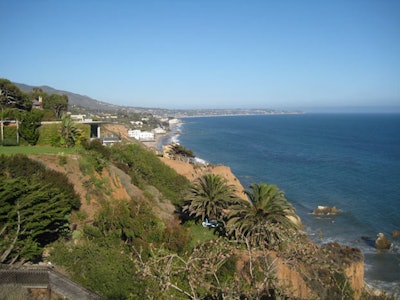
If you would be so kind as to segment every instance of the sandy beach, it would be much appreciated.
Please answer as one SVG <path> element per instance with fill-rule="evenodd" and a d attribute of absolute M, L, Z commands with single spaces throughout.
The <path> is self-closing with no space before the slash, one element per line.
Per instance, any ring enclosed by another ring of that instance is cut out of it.
<path fill-rule="evenodd" d="M 160 142 L 169 135 L 172 133 L 166 133 L 164 134 L 155 134 L 155 139 L 152 141 L 141 141 L 144 146 L 160 154 L 161 154 L 161 149 L 162 145 L 160 145 Z"/>
<path fill-rule="evenodd" d="M 165 145 L 170 144 L 173 139 L 173 137 L 180 134 L 179 130 L 178 129 L 182 122 L 178 122 L 171 126 L 170 130 L 163 134 L 155 134 L 155 139 L 152 141 L 142 141 L 143 145 L 159 154 L 162 154 L 162 146 Z"/>

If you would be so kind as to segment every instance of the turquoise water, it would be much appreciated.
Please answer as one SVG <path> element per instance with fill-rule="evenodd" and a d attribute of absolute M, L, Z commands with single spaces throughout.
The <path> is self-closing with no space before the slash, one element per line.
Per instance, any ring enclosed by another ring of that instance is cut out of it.
<path fill-rule="evenodd" d="M 400 114 L 303 114 L 301 115 L 281 115 L 187 118 L 180 129 L 180 134 L 177 138 L 182 145 L 193 150 L 198 157 L 212 163 L 228 165 L 246 188 L 252 183 L 258 182 L 273 183 L 285 192 L 287 199 L 294 205 L 306 228 L 306 232 L 317 242 L 335 241 L 362 249 L 366 260 L 365 279 L 372 285 L 390 290 L 400 290 L 400 241 L 391 238 L 392 229 L 400 230 Z M 377 251 L 372 244 L 360 238 L 367 236 L 374 240 L 378 232 L 384 232 L 394 243 L 389 251 Z M 318 217 L 309 213 L 319 205 L 335 206 L 343 212 L 336 216 Z"/>

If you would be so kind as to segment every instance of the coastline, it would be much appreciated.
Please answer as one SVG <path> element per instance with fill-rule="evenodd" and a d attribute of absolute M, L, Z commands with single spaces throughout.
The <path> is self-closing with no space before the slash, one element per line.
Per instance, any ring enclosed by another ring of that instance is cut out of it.
<path fill-rule="evenodd" d="M 162 134 L 156 134 L 154 140 L 150 141 L 141 141 L 142 144 L 149 149 L 157 153 L 158 154 L 162 154 L 162 146 L 167 145 L 172 143 L 172 140 L 175 135 L 179 134 L 173 131 L 169 131 L 169 132 Z"/>
<path fill-rule="evenodd" d="M 227 179 L 229 184 L 235 186 L 237 191 L 237 195 L 244 200 L 248 201 L 247 196 L 242 192 L 244 189 L 242 184 L 228 165 L 218 165 L 206 164 L 200 168 L 196 167 L 192 164 L 182 161 L 169 159 L 164 157 L 160 157 L 160 160 L 180 174 L 184 176 L 192 182 L 201 176 L 207 173 L 211 173 L 222 176 Z M 360 297 L 364 287 L 364 260 L 360 262 L 354 260 L 345 270 L 351 285 L 355 292 L 355 299 L 360 299 Z M 155 149 L 164 145 L 171 144 L 174 136 L 178 136 L 181 133 L 173 130 L 165 134 L 158 135 L 155 141 L 148 143 L 148 147 L 152 146 Z M 284 274 L 283 277 L 287 278 L 287 273 L 286 266 L 284 263 L 279 274 Z M 299 216 L 298 221 L 302 228 L 302 223 Z M 290 272 L 292 280 L 293 278 L 298 278 Z M 340 246 L 346 247 L 344 244 Z"/>
<path fill-rule="evenodd" d="M 163 137 L 167 136 L 167 134 L 157 134 L 156 136 L 155 134 L 155 139 L 151 141 L 141 141 L 142 144 L 147 148 L 154 151 L 158 152 L 158 145 Z"/>
<path fill-rule="evenodd" d="M 152 141 L 143 141 L 142 143 L 148 148 L 154 151 L 158 154 L 162 154 L 162 146 L 167 145 L 175 143 L 179 143 L 178 139 L 177 138 L 180 134 L 180 127 L 184 122 L 178 118 L 178 122 L 171 125 L 170 130 L 165 133 L 161 134 L 155 134 L 155 139 Z"/>
<path fill-rule="evenodd" d="M 356 202 L 371 206 L 375 198 L 374 194 L 364 188 L 364 182 L 372 180 L 378 174 L 395 174 L 386 178 L 395 178 L 399 171 L 394 166 L 398 163 L 383 150 L 396 149 L 398 138 L 393 140 L 395 118 L 389 115 L 373 114 L 309 114 L 303 117 L 283 118 L 240 118 L 232 120 L 225 118 L 218 120 L 207 119 L 191 121 L 187 117 L 181 142 L 194 151 L 201 149 L 201 156 L 214 163 L 223 162 L 233 169 L 244 185 L 253 181 L 262 181 L 276 183 L 286 191 L 289 200 L 293 202 L 307 229 L 307 235 L 318 243 L 336 242 L 361 249 L 365 256 L 365 274 L 364 279 L 372 288 L 390 293 L 398 292 L 398 264 L 394 264 L 399 254 L 399 239 L 393 239 L 393 248 L 387 251 L 379 251 L 369 244 L 360 241 L 360 236 L 366 235 L 371 236 L 381 231 L 389 235 L 396 224 L 393 220 L 396 215 L 397 207 L 393 201 L 387 203 L 393 207 L 392 211 L 388 212 L 380 206 L 373 206 L 374 213 L 369 214 L 366 222 L 365 214 L 351 204 Z M 313 217 L 308 213 L 318 205 L 336 205 L 344 213 L 328 217 Z M 374 173 L 367 173 L 371 166 L 387 162 L 390 157 L 395 163 L 382 168 L 374 168 Z M 388 182 L 381 185 L 388 193 L 399 188 L 388 179 Z M 355 174 L 367 174 L 361 182 Z M 378 212 L 385 215 L 385 223 L 381 222 Z M 386 128 L 377 136 L 375 132 L 376 128 Z M 262 142 L 271 140 L 279 142 L 272 145 Z M 349 183 L 363 188 L 355 191 Z M 345 180 L 343 189 L 335 186 Z M 357 144 L 355 148 L 352 141 L 357 135 Z M 349 143 L 353 146 L 349 152 Z M 248 147 L 241 147 L 245 142 Z M 367 132 L 372 135 L 362 135 Z M 299 147 L 286 147 L 290 145 Z M 314 126 L 320 124 L 325 126 Z"/>

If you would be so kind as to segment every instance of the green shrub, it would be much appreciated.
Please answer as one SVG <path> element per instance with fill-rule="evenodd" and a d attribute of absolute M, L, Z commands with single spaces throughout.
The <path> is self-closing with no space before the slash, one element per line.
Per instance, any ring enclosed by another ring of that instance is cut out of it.
<path fill-rule="evenodd" d="M 42 125 L 39 129 L 39 138 L 37 144 L 38 145 L 42 145 L 57 146 L 59 145 L 60 135 L 60 124 L 55 123 L 57 124 L 46 124 Z"/>
<path fill-rule="evenodd" d="M 112 146 L 111 151 L 111 160 L 120 168 L 130 175 L 134 184 L 144 189 L 144 185 L 151 185 L 155 187 L 167 198 L 173 203 L 178 206 L 183 203 L 183 196 L 190 183 L 185 177 L 178 174 L 171 168 L 166 165 L 153 153 L 149 151 L 139 144 L 131 144 L 127 145 L 121 144 Z"/>
<path fill-rule="evenodd" d="M 0 234 L 0 254 L 3 263 L 12 263 L 19 260 L 34 261 L 40 259 L 43 247 L 69 233 L 70 214 L 73 209 L 79 208 L 80 202 L 72 186 L 63 174 L 46 169 L 43 165 L 22 155 L 2 156 L 0 158 L 0 228 L 4 228 Z"/>
<path fill-rule="evenodd" d="M 93 173 L 94 169 L 94 168 L 90 160 L 86 157 L 81 156 L 81 157 L 79 161 L 79 165 L 80 171 L 81 171 L 83 175 L 89 175 Z"/>
<path fill-rule="evenodd" d="M 131 294 L 137 294 L 141 290 L 140 281 L 135 280 L 135 270 L 128 251 L 120 241 L 113 239 L 108 239 L 101 242 L 97 240 L 89 240 L 83 243 L 79 243 L 76 245 L 68 245 L 64 242 L 59 242 L 54 244 L 50 258 L 54 263 L 64 266 L 69 272 L 74 280 L 83 285 L 103 295 L 108 299 L 129 299 Z"/>
<path fill-rule="evenodd" d="M 59 158 L 59 162 L 60 166 L 65 166 L 63 165 L 67 164 L 67 157 L 63 155 L 59 155 L 58 158 Z"/>
<path fill-rule="evenodd" d="M 111 155 L 111 151 L 109 147 L 104 147 L 99 139 L 95 139 L 91 141 L 87 140 L 89 139 L 83 138 L 85 139 L 82 139 L 81 143 L 84 149 L 93 152 L 95 152 L 101 155 L 101 157 L 107 160 L 109 160 Z"/>
<path fill-rule="evenodd" d="M 18 131 L 16 126 L 4 126 L 3 129 L 3 140 L 1 141 L 3 146 L 14 146 L 18 145 L 18 141 L 17 137 L 18 135 Z"/>

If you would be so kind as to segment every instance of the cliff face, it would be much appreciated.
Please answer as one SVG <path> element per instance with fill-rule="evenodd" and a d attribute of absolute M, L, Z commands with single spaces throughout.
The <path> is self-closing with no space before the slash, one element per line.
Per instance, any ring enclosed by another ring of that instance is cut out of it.
<path fill-rule="evenodd" d="M 228 184 L 234 186 L 237 192 L 237 196 L 245 200 L 248 200 L 243 192 L 244 188 L 240 182 L 235 175 L 234 175 L 229 167 L 221 165 L 214 166 L 210 165 L 196 165 L 188 163 L 181 161 L 160 157 L 161 161 L 172 168 L 179 174 L 186 177 L 188 180 L 193 181 L 202 176 L 208 173 L 212 173 L 216 175 L 220 175 L 227 179 Z"/>
<path fill-rule="evenodd" d="M 266 280 L 258 282 L 258 289 L 262 290 L 270 283 L 277 292 L 295 299 L 351 299 L 360 300 L 363 289 L 364 264 L 358 255 L 350 261 L 347 253 L 338 254 L 342 257 L 343 264 L 336 261 L 339 257 L 337 252 L 330 254 L 324 250 L 324 246 L 320 247 L 315 245 L 309 245 L 307 249 L 313 248 L 311 252 L 314 256 L 311 260 L 315 263 L 309 263 L 309 257 L 298 256 L 294 255 L 290 257 L 282 255 L 281 251 L 263 250 L 239 251 L 236 253 L 239 259 L 236 266 L 238 274 L 241 274 L 241 279 L 246 280 L 249 284 L 252 282 L 251 278 L 256 277 L 260 278 L 260 271 Z M 260 262 L 263 262 L 264 267 L 260 267 Z M 346 247 L 340 249 L 346 249 Z"/>
<path fill-rule="evenodd" d="M 334 290 L 333 285 L 340 284 L 340 279 L 334 278 L 343 272 L 345 276 L 343 284 L 348 284 L 352 291 L 351 297 L 355 299 L 360 299 L 364 284 L 364 263 L 362 253 L 357 249 L 351 248 L 334 243 L 320 247 L 314 244 L 307 239 L 301 245 L 291 246 L 294 254 L 290 253 L 285 255 L 281 253 L 270 251 L 267 254 L 273 262 L 273 267 L 279 287 L 289 292 L 294 298 L 301 299 L 315 299 L 336 297 L 342 291 Z M 228 166 L 195 166 L 191 164 L 165 158 L 159 158 L 166 164 L 172 168 L 178 173 L 193 181 L 204 174 L 209 173 L 220 175 L 227 179 L 228 183 L 235 186 L 238 192 L 237 195 L 246 200 L 248 200 L 243 193 L 243 187 L 237 178 Z M 243 266 L 248 264 L 249 257 L 246 255 L 241 255 L 242 262 L 238 265 L 239 272 L 244 273 Z M 349 290 L 343 290 L 343 293 L 349 293 Z M 266 252 L 258 255 L 265 256 Z M 300 220 L 293 220 L 301 224 Z"/>
<path fill-rule="evenodd" d="M 336 244 L 323 248 L 310 243 L 300 243 L 296 245 L 292 245 L 287 254 L 270 251 L 259 254 L 264 257 L 268 255 L 273 265 L 273 271 L 279 287 L 288 292 L 293 298 L 302 299 L 318 299 L 325 295 L 329 295 L 329 285 L 332 281 L 332 270 L 344 270 L 346 280 L 354 292 L 353 299 L 360 299 L 364 282 L 364 263 L 359 251 Z M 101 175 L 96 175 L 107 191 L 96 191 L 96 187 L 92 183 L 96 178 L 91 178 L 80 171 L 78 157 L 68 156 L 66 164 L 60 165 L 58 157 L 53 155 L 40 155 L 31 158 L 41 161 L 49 167 L 66 174 L 75 187 L 76 191 L 81 197 L 81 212 L 87 216 L 85 222 L 90 222 L 100 207 L 101 201 L 107 200 L 107 197 L 117 199 L 140 198 L 145 199 L 144 192 L 131 183 L 130 177 L 118 168 L 111 166 L 104 169 Z M 242 192 L 244 188 L 228 166 L 196 166 L 183 162 L 160 158 L 165 163 L 177 172 L 192 181 L 205 174 L 211 172 L 222 176 L 227 179 L 229 184 L 234 185 L 238 191 L 238 196 L 247 200 Z M 174 206 L 166 201 L 158 201 L 157 191 L 150 191 L 154 195 L 152 206 L 158 216 L 165 220 L 172 218 L 174 214 Z M 248 255 L 241 253 L 241 266 L 238 271 L 242 273 L 240 269 L 244 270 L 248 263 Z M 74 221 L 79 227 L 79 220 L 75 217 Z"/>
<path fill-rule="evenodd" d="M 276 276 L 278 280 L 280 286 L 286 289 L 289 289 L 291 294 L 294 298 L 301 299 L 313 299 L 317 296 L 315 294 L 307 284 L 299 272 L 287 265 L 283 259 L 277 258 L 276 261 Z"/>
<path fill-rule="evenodd" d="M 103 201 L 109 201 L 110 199 L 121 200 L 128 200 L 132 198 L 148 201 L 141 189 L 131 183 L 131 178 L 121 170 L 111 165 L 103 169 L 100 175 L 96 173 L 91 175 L 86 175 L 82 173 L 79 164 L 79 156 L 66 155 L 66 164 L 59 164 L 59 156 L 55 155 L 50 155 L 42 154 L 39 156 L 31 154 L 30 158 L 41 162 L 49 168 L 65 174 L 70 182 L 74 185 L 75 192 L 80 196 L 81 204 L 79 213 L 84 214 L 86 218 L 84 222 L 89 223 L 93 221 L 94 217 L 100 208 Z M 153 195 L 153 200 L 156 205 L 152 205 L 153 209 L 158 216 L 165 220 L 169 220 L 173 219 L 175 208 L 170 202 L 165 200 L 161 201 L 157 190 L 149 188 L 148 192 Z M 79 226 L 80 222 L 76 216 L 73 216 L 73 222 Z"/>
<path fill-rule="evenodd" d="M 359 262 L 355 262 L 351 264 L 347 269 L 346 267 L 345 273 L 350 282 L 350 284 L 354 292 L 354 298 L 357 300 L 357 299 L 361 299 L 361 295 L 364 288 L 364 263 L 365 262 L 361 261 Z"/>
<path fill-rule="evenodd" d="M 321 294 L 316 291 L 314 287 L 310 286 L 310 282 L 306 281 L 304 277 L 304 274 L 292 266 L 287 265 L 286 261 L 278 258 L 276 261 L 276 276 L 281 286 L 288 289 L 293 297 L 300 299 L 317 299 L 321 298 Z M 353 261 L 344 269 L 344 273 L 352 291 L 352 298 L 356 300 L 361 299 L 361 295 L 364 287 L 364 261 Z M 326 290 L 321 293 L 326 295 L 328 299 L 332 292 Z M 330 278 L 318 278 L 324 281 L 330 282 Z M 316 278 L 308 278 L 313 281 L 317 281 Z M 321 287 L 328 289 L 329 285 Z M 314 267 L 318 268 L 318 266 L 310 266 Z M 327 274 L 326 276 L 331 276 Z M 338 294 L 340 294 L 339 290 Z"/>

